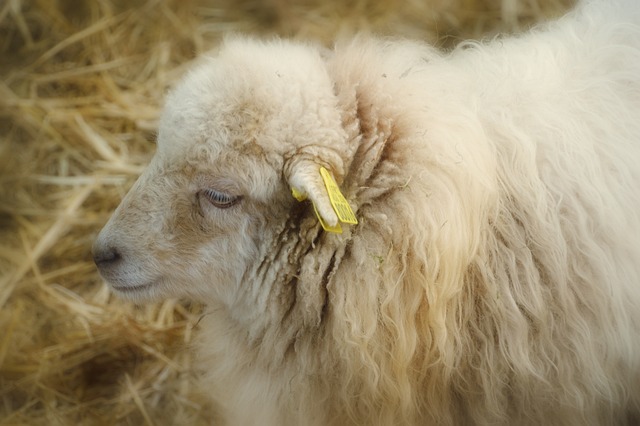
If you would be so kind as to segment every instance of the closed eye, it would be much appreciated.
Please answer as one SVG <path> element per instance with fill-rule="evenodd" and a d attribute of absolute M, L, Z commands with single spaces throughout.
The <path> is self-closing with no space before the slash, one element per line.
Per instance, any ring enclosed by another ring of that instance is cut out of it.
<path fill-rule="evenodd" d="M 205 189 L 200 192 L 202 196 L 214 206 L 221 209 L 230 207 L 236 204 L 241 198 L 241 197 L 218 191 L 211 189 Z"/>

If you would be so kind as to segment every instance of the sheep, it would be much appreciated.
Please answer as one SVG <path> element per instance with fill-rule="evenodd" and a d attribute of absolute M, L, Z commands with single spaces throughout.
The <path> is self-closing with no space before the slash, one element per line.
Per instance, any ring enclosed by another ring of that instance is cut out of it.
<path fill-rule="evenodd" d="M 99 270 L 116 294 L 138 302 L 170 297 L 190 298 L 207 304 L 196 347 L 205 392 L 217 403 L 228 425 L 590 425 L 637 424 L 640 420 L 640 54 L 640 7 L 632 0 L 585 2 L 566 16 L 521 35 L 463 44 L 447 53 L 417 42 L 360 36 L 329 49 L 298 41 L 228 38 L 214 54 L 205 56 L 170 93 L 160 120 L 156 155 L 98 236 L 93 251 Z"/>

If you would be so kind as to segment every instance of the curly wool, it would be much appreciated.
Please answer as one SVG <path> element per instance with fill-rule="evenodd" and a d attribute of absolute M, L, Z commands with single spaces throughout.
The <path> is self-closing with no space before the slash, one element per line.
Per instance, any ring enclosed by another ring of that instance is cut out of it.
<path fill-rule="evenodd" d="M 104 277 L 122 287 L 161 275 L 154 296 L 183 295 L 207 301 L 211 310 L 201 323 L 199 350 L 204 390 L 217 401 L 229 425 L 388 425 L 529 424 L 586 425 L 635 424 L 640 418 L 640 168 L 640 9 L 632 0 L 586 3 L 568 16 L 522 36 L 483 43 L 466 43 L 447 55 L 419 43 L 361 37 L 326 52 L 310 45 L 281 41 L 228 40 L 218 53 L 193 70 L 169 97 L 160 132 L 157 157 L 99 237 L 96 250 L 120 246 L 136 266 L 101 267 Z M 299 185 L 327 218 L 323 205 L 325 194 L 314 176 L 320 165 L 331 170 L 361 222 L 336 235 L 322 231 L 310 202 L 299 203 L 290 196 L 290 187 Z M 212 185 L 242 194 L 242 203 L 221 212 L 184 195 Z"/>

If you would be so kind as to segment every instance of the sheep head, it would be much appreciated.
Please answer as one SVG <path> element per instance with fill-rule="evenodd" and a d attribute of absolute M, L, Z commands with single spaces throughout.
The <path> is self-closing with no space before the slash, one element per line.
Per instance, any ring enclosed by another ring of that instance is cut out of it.
<path fill-rule="evenodd" d="M 136 300 L 185 296 L 200 299 L 233 300 L 239 284 L 257 261 L 262 245 L 280 232 L 299 204 L 291 195 L 291 187 L 311 200 L 326 223 L 333 225 L 337 220 L 319 173 L 320 166 L 327 168 L 341 182 L 349 161 L 346 139 L 331 82 L 318 49 L 281 42 L 265 44 L 244 40 L 227 41 L 215 57 L 206 58 L 183 79 L 169 96 L 160 123 L 156 153 L 151 163 L 126 196 L 98 237 L 94 246 L 94 258 L 102 275 L 119 295 Z"/>

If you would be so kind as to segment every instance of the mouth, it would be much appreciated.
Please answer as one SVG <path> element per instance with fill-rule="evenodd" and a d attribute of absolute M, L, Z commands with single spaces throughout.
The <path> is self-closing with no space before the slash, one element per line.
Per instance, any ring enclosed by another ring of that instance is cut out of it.
<path fill-rule="evenodd" d="M 154 282 L 140 285 L 129 286 L 123 285 L 111 285 L 111 287 L 114 291 L 125 294 L 131 294 L 135 293 L 146 292 L 156 284 Z"/>
<path fill-rule="evenodd" d="M 120 286 L 112 285 L 111 288 L 115 290 L 124 293 L 128 293 L 146 290 L 146 289 L 150 288 L 152 284 L 142 284 L 144 285 L 126 286 Z"/>

